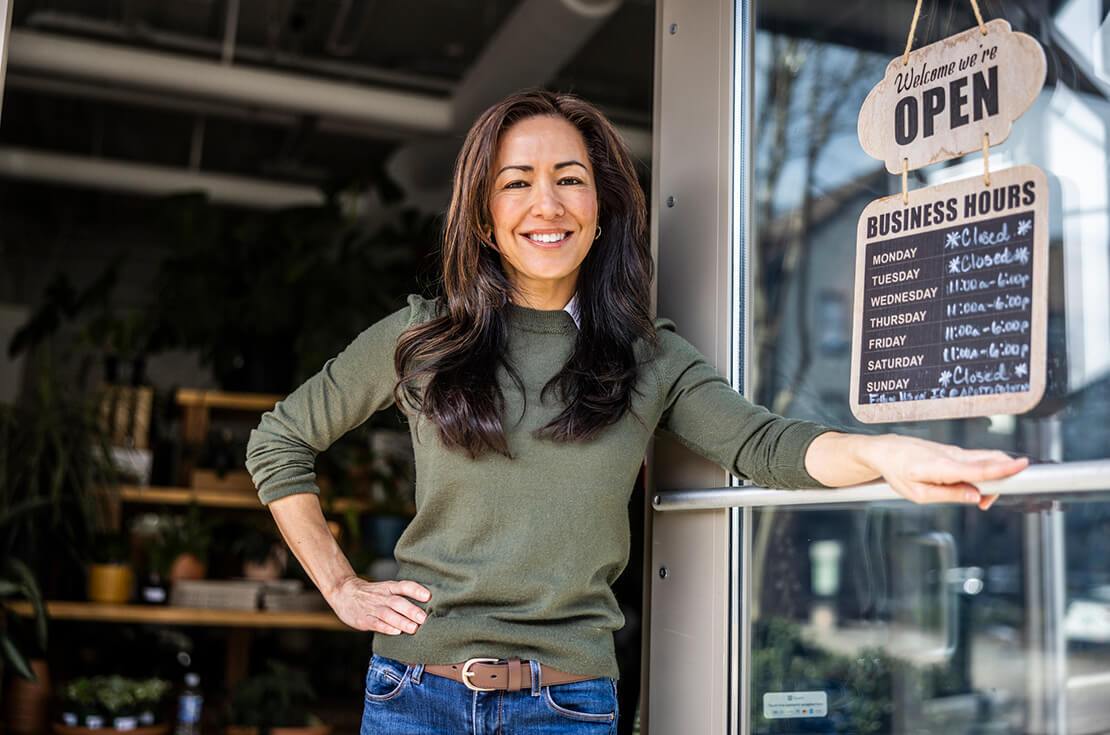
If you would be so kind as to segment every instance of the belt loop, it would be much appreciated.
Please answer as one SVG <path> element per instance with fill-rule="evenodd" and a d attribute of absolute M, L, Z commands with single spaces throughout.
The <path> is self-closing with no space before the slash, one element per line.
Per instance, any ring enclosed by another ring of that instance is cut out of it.
<path fill-rule="evenodd" d="M 540 696 L 540 690 L 542 686 L 540 665 L 536 660 L 532 659 L 529 663 L 531 670 L 531 696 L 536 697 Z"/>
<path fill-rule="evenodd" d="M 508 661 L 508 668 L 507 689 L 510 691 L 517 691 L 521 689 L 522 677 L 522 671 L 521 660 L 517 657 L 511 657 Z"/>
<path fill-rule="evenodd" d="M 419 685 L 421 681 L 421 677 L 425 667 L 425 663 L 417 663 L 412 670 L 411 679 L 413 683 Z"/>

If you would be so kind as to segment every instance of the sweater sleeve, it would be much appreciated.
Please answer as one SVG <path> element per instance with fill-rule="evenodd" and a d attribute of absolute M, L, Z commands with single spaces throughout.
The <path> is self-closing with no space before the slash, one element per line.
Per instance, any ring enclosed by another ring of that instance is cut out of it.
<path fill-rule="evenodd" d="M 347 432 L 365 422 L 372 414 L 393 404 L 393 390 L 397 378 L 394 366 L 394 354 L 398 336 L 428 310 L 430 302 L 415 294 L 408 297 L 408 305 L 376 322 L 361 333 L 340 353 L 326 362 L 321 369 L 263 415 L 257 428 L 250 432 L 246 454 L 246 465 L 263 504 L 293 494 L 305 492 L 320 494 L 315 479 L 315 458 Z"/>
<path fill-rule="evenodd" d="M 832 429 L 812 422 L 781 417 L 746 400 L 725 380 L 694 346 L 677 334 L 674 322 L 668 319 L 656 319 L 656 327 L 661 347 L 656 367 L 664 402 L 663 411 L 658 428 L 692 450 L 716 463 L 731 473 L 765 487 L 793 489 L 827 487 L 813 478 L 805 468 L 804 459 L 810 443 L 819 435 Z"/>

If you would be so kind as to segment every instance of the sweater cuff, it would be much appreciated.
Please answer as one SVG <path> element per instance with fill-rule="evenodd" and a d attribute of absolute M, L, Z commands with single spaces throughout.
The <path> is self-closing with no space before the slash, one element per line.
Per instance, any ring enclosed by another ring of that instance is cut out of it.
<path fill-rule="evenodd" d="M 274 501 L 287 496 L 302 493 L 320 494 L 319 489 L 314 482 L 310 480 L 299 479 L 294 481 L 278 482 L 272 482 L 263 490 L 258 490 L 258 497 L 263 505 L 267 505 Z"/>
<path fill-rule="evenodd" d="M 799 420 L 782 433 L 782 450 L 778 455 L 787 458 L 791 458 L 789 462 L 775 467 L 775 474 L 778 478 L 780 487 L 788 489 L 831 489 L 832 486 L 826 485 L 813 478 L 805 466 L 805 458 L 810 444 L 820 435 L 837 429 L 812 422 Z"/>

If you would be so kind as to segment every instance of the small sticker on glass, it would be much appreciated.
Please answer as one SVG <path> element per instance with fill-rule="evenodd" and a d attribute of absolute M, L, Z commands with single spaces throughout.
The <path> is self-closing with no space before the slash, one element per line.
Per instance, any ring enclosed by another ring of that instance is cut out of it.
<path fill-rule="evenodd" d="M 763 699 L 763 714 L 766 719 L 776 719 L 818 717 L 827 717 L 827 694 L 823 691 L 809 691 L 802 692 L 765 693 Z"/>

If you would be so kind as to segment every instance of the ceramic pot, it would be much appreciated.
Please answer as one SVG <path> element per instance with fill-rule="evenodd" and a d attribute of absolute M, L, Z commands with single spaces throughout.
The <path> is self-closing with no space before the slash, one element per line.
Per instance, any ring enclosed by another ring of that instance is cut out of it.
<path fill-rule="evenodd" d="M 31 682 L 17 676 L 12 677 L 6 697 L 6 712 L 7 732 L 21 734 L 37 734 L 45 731 L 48 721 L 48 707 L 51 691 L 48 664 L 44 659 L 33 659 L 29 662 L 37 681 Z"/>
<path fill-rule="evenodd" d="M 205 578 L 207 569 L 206 564 L 195 555 L 191 553 L 185 553 L 177 556 L 171 565 L 168 577 L 171 582 L 175 582 L 185 580 L 201 580 Z"/>
<path fill-rule="evenodd" d="M 88 587 L 88 596 L 91 601 L 102 603 L 115 604 L 127 603 L 131 597 L 134 585 L 134 576 L 130 564 L 91 564 L 89 568 Z"/>

